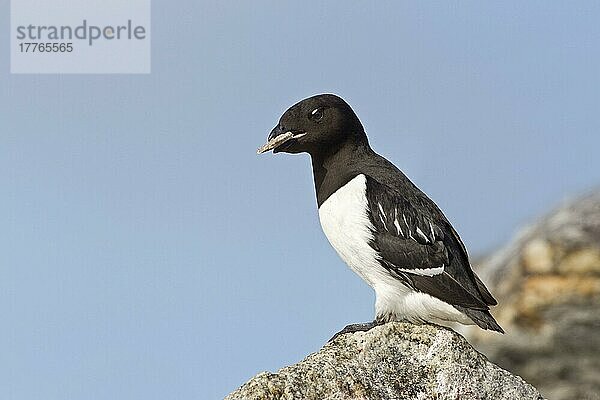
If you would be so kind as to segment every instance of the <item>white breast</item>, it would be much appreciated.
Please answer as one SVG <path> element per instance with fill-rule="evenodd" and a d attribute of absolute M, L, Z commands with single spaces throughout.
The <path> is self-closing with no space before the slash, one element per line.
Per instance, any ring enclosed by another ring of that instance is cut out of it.
<path fill-rule="evenodd" d="M 372 287 L 387 274 L 386 270 L 379 264 L 377 252 L 368 244 L 373 238 L 372 231 L 373 227 L 368 215 L 368 203 L 366 195 L 366 177 L 361 173 L 331 195 L 319 208 L 319 217 L 322 228 L 329 241 L 342 259 L 348 266 Z"/>
<path fill-rule="evenodd" d="M 469 319 L 449 304 L 427 294 L 413 291 L 391 275 L 379 262 L 380 256 L 369 244 L 373 239 L 373 233 L 374 228 L 368 216 L 368 201 L 366 195 L 366 175 L 360 174 L 332 194 L 319 208 L 319 217 L 322 228 L 329 241 L 343 261 L 376 291 L 376 312 L 377 318 L 386 320 L 405 319 L 417 323 L 427 321 L 439 323 L 446 321 L 458 321 L 464 323 L 472 323 Z"/>

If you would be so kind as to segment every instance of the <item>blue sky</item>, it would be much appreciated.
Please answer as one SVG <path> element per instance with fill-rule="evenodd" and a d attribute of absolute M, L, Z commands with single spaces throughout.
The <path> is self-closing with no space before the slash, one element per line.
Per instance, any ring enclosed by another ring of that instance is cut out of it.
<path fill-rule="evenodd" d="M 341 263 L 319 228 L 308 156 L 254 155 L 281 114 L 291 104 L 314 93 L 333 92 L 345 97 L 361 118 L 374 148 L 397 164 L 445 211 L 474 255 L 504 243 L 515 229 L 565 198 L 597 186 L 600 181 L 600 7 L 598 2 L 326 2 L 153 2 L 151 75 L 9 75 L 8 37 L 0 47 L 0 147 L 0 347 L 0 399 L 161 399 L 220 398 L 261 370 L 274 371 L 313 352 L 346 323 L 369 321 L 373 316 L 373 293 Z M 1 2 L 0 25 L 8 33 L 9 17 L 7 0 Z"/>

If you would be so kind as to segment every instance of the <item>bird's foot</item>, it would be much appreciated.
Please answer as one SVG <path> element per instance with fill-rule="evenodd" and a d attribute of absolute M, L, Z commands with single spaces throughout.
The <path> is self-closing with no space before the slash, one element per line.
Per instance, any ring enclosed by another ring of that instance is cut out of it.
<path fill-rule="evenodd" d="M 339 336 L 343 334 L 356 332 L 361 331 L 365 332 L 377 326 L 382 324 L 382 322 L 374 321 L 373 322 L 352 324 L 348 325 L 338 332 L 330 339 L 329 339 L 328 343 L 333 341 Z"/>

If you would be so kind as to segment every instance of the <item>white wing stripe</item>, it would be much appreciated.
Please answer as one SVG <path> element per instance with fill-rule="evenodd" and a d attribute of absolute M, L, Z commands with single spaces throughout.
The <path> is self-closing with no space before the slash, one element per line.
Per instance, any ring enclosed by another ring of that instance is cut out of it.
<path fill-rule="evenodd" d="M 444 266 L 443 263 L 441 267 L 430 268 L 416 269 L 405 269 L 399 268 L 396 270 L 400 271 L 417 275 L 425 276 L 429 276 L 431 277 L 437 275 L 438 275 L 444 272 Z"/>
<path fill-rule="evenodd" d="M 387 220 L 387 216 L 385 214 L 382 206 L 380 202 L 378 202 L 378 208 L 380 212 L 379 214 L 379 218 L 383 225 L 386 231 L 390 231 L 389 230 L 384 220 L 384 217 L 386 221 Z"/>
<path fill-rule="evenodd" d="M 394 224 L 397 230 L 398 234 L 404 237 L 404 234 L 397 219 L 395 219 L 394 222 Z"/>
<path fill-rule="evenodd" d="M 402 230 L 398 221 L 398 216 L 397 209 L 395 206 L 394 211 L 394 224 L 397 230 L 397 234 L 403 237 L 404 237 L 404 234 Z"/>
<path fill-rule="evenodd" d="M 402 217 L 403 215 L 403 220 L 407 228 L 408 235 L 411 239 L 412 237 L 412 235 L 410 227 L 408 224 L 405 214 L 403 212 Z"/>
<path fill-rule="evenodd" d="M 418 226 L 416 229 L 417 234 L 418 234 L 427 242 L 425 243 L 430 243 L 430 240 Z"/>
<path fill-rule="evenodd" d="M 385 229 L 385 230 L 389 231 L 386 225 L 386 224 L 383 219 L 382 215 L 379 215 L 380 220 L 382 223 Z"/>

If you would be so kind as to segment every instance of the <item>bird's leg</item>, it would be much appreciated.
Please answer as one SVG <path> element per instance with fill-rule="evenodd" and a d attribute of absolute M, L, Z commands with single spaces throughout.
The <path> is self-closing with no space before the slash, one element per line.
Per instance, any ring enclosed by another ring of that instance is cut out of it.
<path fill-rule="evenodd" d="M 348 325 L 334 335 L 328 342 L 332 342 L 339 336 L 343 334 L 356 332 L 361 331 L 367 331 L 379 325 L 381 325 L 385 322 L 378 321 L 376 320 L 371 322 L 365 323 L 360 323 L 352 324 Z"/>

